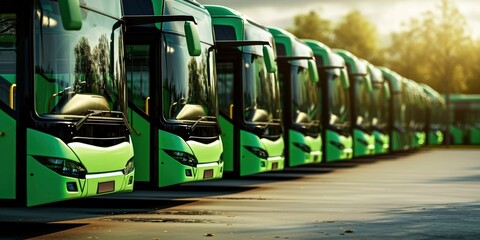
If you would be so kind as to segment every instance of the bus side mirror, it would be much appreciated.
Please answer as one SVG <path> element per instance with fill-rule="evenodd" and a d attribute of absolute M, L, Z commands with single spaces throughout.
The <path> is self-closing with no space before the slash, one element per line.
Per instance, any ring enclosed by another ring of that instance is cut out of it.
<path fill-rule="evenodd" d="M 82 21 L 80 5 L 79 0 L 59 0 L 60 12 L 62 23 L 63 26 L 65 30 L 80 30 L 82 27 Z"/>
<path fill-rule="evenodd" d="M 263 47 L 263 54 L 266 67 L 268 73 L 275 73 L 277 70 L 276 62 L 275 62 L 273 49 L 269 46 L 265 45 Z"/>
<path fill-rule="evenodd" d="M 346 89 L 350 87 L 350 84 L 348 75 L 346 67 L 345 67 L 343 68 L 342 68 L 340 72 L 341 74 L 341 79 L 343 87 Z"/>
<path fill-rule="evenodd" d="M 317 83 L 319 80 L 319 76 L 315 60 L 311 59 L 312 60 L 308 60 L 308 68 L 310 79 L 315 83 Z"/>
<path fill-rule="evenodd" d="M 187 42 L 187 46 L 188 50 L 190 56 L 200 56 L 201 52 L 201 48 L 199 35 L 197 25 L 191 22 L 187 21 L 186 20 L 184 27 Z"/>
<path fill-rule="evenodd" d="M 365 81 L 366 87 L 368 92 L 372 92 L 373 91 L 373 87 L 371 79 L 371 78 L 372 77 L 367 74 L 364 79 L 366 82 Z"/>
<path fill-rule="evenodd" d="M 391 96 L 389 87 L 387 83 L 385 83 L 383 84 L 383 88 L 386 98 L 389 99 L 390 99 Z"/>

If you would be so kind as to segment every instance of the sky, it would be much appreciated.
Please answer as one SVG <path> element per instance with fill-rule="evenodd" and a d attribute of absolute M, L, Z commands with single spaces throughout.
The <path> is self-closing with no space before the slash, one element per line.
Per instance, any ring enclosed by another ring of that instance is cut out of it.
<path fill-rule="evenodd" d="M 307 13 L 312 10 L 317 11 L 321 18 L 328 19 L 334 23 L 352 10 L 358 10 L 375 25 L 380 36 L 386 37 L 392 32 L 397 32 L 402 30 L 402 23 L 408 23 L 410 19 L 414 17 L 419 18 L 424 11 L 435 10 L 442 0 L 196 0 L 203 5 L 221 5 L 232 8 L 243 13 L 260 24 L 267 26 L 282 28 L 286 28 L 292 26 L 294 16 Z M 453 3 L 466 18 L 468 24 L 468 28 L 474 38 L 480 38 L 480 0 L 452 0 Z"/>

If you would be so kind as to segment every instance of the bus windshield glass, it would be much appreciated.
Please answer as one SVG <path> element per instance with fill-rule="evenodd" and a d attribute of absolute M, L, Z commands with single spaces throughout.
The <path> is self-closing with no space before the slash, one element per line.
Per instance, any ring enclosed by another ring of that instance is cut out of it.
<path fill-rule="evenodd" d="M 364 128 L 369 128 L 371 123 L 370 124 L 371 112 L 371 96 L 367 86 L 368 86 L 366 82 L 369 79 L 365 76 L 359 75 L 353 75 L 353 79 L 355 86 L 355 114 L 356 112 L 355 121 L 355 125 Z"/>
<path fill-rule="evenodd" d="M 319 99 L 317 88 L 314 84 L 315 84 L 310 78 L 308 72 L 308 67 L 307 60 L 292 60 L 290 64 L 291 69 L 292 95 L 292 122 L 298 125 L 308 124 L 313 122 L 319 124 L 320 116 L 320 109 L 318 105 Z"/>
<path fill-rule="evenodd" d="M 189 55 L 184 29 L 184 22 L 180 21 L 176 22 L 167 22 L 163 24 L 162 55 L 162 94 L 157 94 L 163 97 L 162 101 L 163 105 L 162 108 L 163 118 L 168 121 L 192 122 L 208 120 L 214 120 L 217 112 L 217 92 L 215 70 L 215 56 L 212 50 L 213 42 L 212 32 L 206 31 L 199 31 L 202 53 L 198 56 L 194 57 Z M 200 30 L 204 26 L 211 26 L 211 19 L 206 15 L 195 15 Z M 167 6 L 165 11 L 165 15 L 169 15 L 182 14 L 174 9 Z"/>
<path fill-rule="evenodd" d="M 121 16 L 121 9 L 109 6 L 105 7 L 103 1 L 87 0 L 81 2 L 81 11 L 83 23 L 80 31 L 65 31 L 62 25 L 58 2 L 49 0 L 36 0 L 34 12 L 35 76 L 34 82 L 35 90 L 35 108 L 38 115 L 54 117 L 60 115 L 82 116 L 98 111 L 117 111 L 126 112 L 126 98 L 122 72 L 124 68 L 122 58 L 123 38 L 120 28 L 112 32 L 112 26 L 119 20 L 110 16 Z M 97 8 L 107 9 L 111 15 L 105 15 L 93 10 Z"/>
<path fill-rule="evenodd" d="M 373 110 L 374 112 L 374 118 L 375 120 L 371 122 L 377 126 L 377 127 L 382 129 L 385 128 L 389 117 L 388 118 L 389 108 L 389 101 L 387 97 L 387 93 L 385 89 L 389 87 L 384 85 L 388 84 L 384 82 L 379 82 L 381 83 L 375 83 L 371 86 L 373 86 L 374 104 L 375 105 Z"/>
<path fill-rule="evenodd" d="M 253 54 L 243 54 L 244 61 L 243 88 L 243 102 L 245 110 L 245 114 L 244 117 L 246 122 L 268 122 L 273 119 L 280 119 L 279 103 L 280 99 L 279 94 L 279 88 L 277 82 L 276 82 L 274 73 L 268 73 L 265 64 L 264 57 Z"/>
<path fill-rule="evenodd" d="M 320 80 L 321 81 L 326 81 L 328 85 L 328 99 L 329 104 L 328 108 L 330 112 L 329 125 L 339 125 L 348 124 L 349 118 L 349 105 L 348 90 L 343 86 L 341 76 L 342 78 L 341 69 L 337 68 L 333 68 L 331 69 L 325 69 Z"/>

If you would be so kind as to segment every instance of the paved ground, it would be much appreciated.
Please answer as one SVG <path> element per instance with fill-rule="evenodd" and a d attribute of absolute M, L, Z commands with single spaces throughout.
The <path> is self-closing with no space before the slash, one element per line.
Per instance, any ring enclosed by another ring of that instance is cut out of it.
<path fill-rule="evenodd" d="M 480 239 L 480 149 L 435 149 L 374 159 L 366 159 L 322 165 L 298 167 L 279 172 L 260 174 L 239 179 L 226 179 L 188 184 L 156 191 L 136 190 L 132 193 L 65 202 L 27 209 L 0 207 L 0 238 L 5 239 L 212 239 L 407 239 Z"/>

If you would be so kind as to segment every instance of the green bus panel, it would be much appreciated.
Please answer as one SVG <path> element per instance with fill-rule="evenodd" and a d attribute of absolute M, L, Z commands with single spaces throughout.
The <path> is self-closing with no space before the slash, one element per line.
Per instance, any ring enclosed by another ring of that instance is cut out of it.
<path fill-rule="evenodd" d="M 321 137 L 319 134 L 317 138 L 311 138 L 313 137 L 306 136 L 299 132 L 291 129 L 288 130 L 289 138 L 289 150 L 290 148 L 288 159 L 289 157 L 289 167 L 291 167 L 308 164 L 320 162 L 322 158 L 321 151 Z M 310 149 L 310 153 L 304 150 L 305 147 L 308 147 Z"/>
<path fill-rule="evenodd" d="M 16 121 L 4 112 L 0 110 L 0 144 L 1 148 L 0 150 L 1 154 L 0 161 L 0 168 L 3 172 L 0 176 L 0 199 L 16 199 L 16 151 L 14 151 L 16 148 Z"/>
<path fill-rule="evenodd" d="M 223 151 L 224 171 L 229 172 L 233 172 L 235 167 L 234 166 L 234 128 L 233 124 L 220 115 L 219 118 L 219 123 L 220 127 L 222 130 L 221 136 L 223 143 Z"/>
<path fill-rule="evenodd" d="M 97 196 L 115 192 L 129 192 L 133 191 L 133 181 L 134 171 L 127 175 L 122 174 L 127 161 L 119 161 L 119 159 L 131 159 L 133 156 L 133 149 L 131 144 L 126 142 L 110 147 L 98 147 L 81 143 L 71 143 L 67 145 L 57 138 L 47 134 L 31 129 L 27 129 L 27 206 L 32 206 L 69 199 Z M 78 163 L 86 166 L 87 174 L 85 178 L 75 178 L 61 175 L 46 167 L 37 160 L 43 158 L 66 160 Z M 74 186 L 73 190 L 70 188 Z"/>
<path fill-rule="evenodd" d="M 223 162 L 221 158 L 223 146 L 222 145 L 221 138 L 209 144 L 203 144 L 198 142 L 192 141 L 185 142 L 180 136 L 159 129 L 158 139 L 159 137 L 159 160 L 158 169 L 159 179 L 158 186 L 161 187 L 183 183 L 197 181 L 222 178 L 223 174 Z M 174 151 L 178 153 L 186 153 L 196 157 L 198 163 L 194 165 L 187 165 L 181 163 L 166 152 L 164 151 L 167 150 Z"/>
<path fill-rule="evenodd" d="M 374 142 L 375 142 L 374 136 L 366 133 L 358 129 L 353 129 L 353 136 L 354 140 L 353 147 L 353 157 L 360 157 L 364 156 L 373 155 L 375 150 Z"/>
<path fill-rule="evenodd" d="M 387 134 L 385 134 L 379 131 L 373 131 L 373 133 L 375 140 L 375 154 L 385 154 L 389 152 L 389 135 Z"/>
<path fill-rule="evenodd" d="M 456 145 L 460 145 L 464 144 L 464 137 L 465 133 L 463 129 L 454 126 L 450 126 L 450 131 L 452 139 L 451 143 Z"/>
<path fill-rule="evenodd" d="M 266 171 L 270 171 L 283 170 L 284 168 L 285 157 L 284 154 L 284 145 L 285 143 L 283 137 L 280 137 L 280 138 L 274 141 L 264 138 L 260 139 L 263 145 L 269 154 L 266 165 Z"/>
<path fill-rule="evenodd" d="M 415 131 L 414 134 L 414 147 L 418 148 L 424 146 L 426 142 L 426 136 L 425 132 L 421 131 Z"/>
<path fill-rule="evenodd" d="M 444 135 L 442 131 L 438 130 L 434 131 L 430 131 L 429 133 L 428 144 L 431 145 L 439 145 L 443 143 Z"/>
<path fill-rule="evenodd" d="M 480 143 L 480 128 L 472 126 L 470 130 L 470 144 L 479 145 Z"/>
<path fill-rule="evenodd" d="M 346 137 L 335 132 L 330 130 L 326 130 L 326 144 L 326 148 L 327 154 L 325 159 L 328 162 L 351 159 L 353 155 L 353 142 L 351 136 Z"/>
<path fill-rule="evenodd" d="M 269 161 L 269 158 L 262 158 L 256 155 L 252 151 L 247 149 L 246 147 L 269 150 L 271 149 L 278 153 L 279 148 L 283 147 L 279 144 L 284 142 L 282 140 L 278 141 L 271 146 L 270 149 L 266 148 L 262 140 L 256 135 L 248 131 L 240 130 L 240 176 L 244 176 L 258 173 L 263 172 L 275 170 L 283 170 L 283 158 L 276 157 Z M 268 152 L 268 154 L 272 154 L 274 152 Z M 271 169 L 273 165 L 274 169 Z"/>
<path fill-rule="evenodd" d="M 283 170 L 285 157 L 283 155 L 284 143 L 283 138 L 279 138 L 278 140 L 272 141 L 268 139 L 261 139 L 256 135 L 247 131 L 240 130 L 239 159 L 239 175 L 244 176 L 258 173 L 268 171 Z M 220 126 L 222 130 L 223 152 L 224 168 L 226 172 L 235 172 L 234 146 L 234 128 L 233 124 L 226 120 L 224 117 L 220 116 L 219 119 Z M 251 151 L 245 148 L 247 146 L 261 149 L 265 149 L 268 154 L 268 158 L 260 158 Z"/>
<path fill-rule="evenodd" d="M 141 116 L 134 111 L 129 108 L 129 120 L 131 124 L 132 128 L 132 132 L 131 137 L 133 142 L 135 163 L 135 181 L 146 182 L 150 181 L 150 154 L 151 148 L 150 139 L 151 135 L 150 133 L 151 129 L 150 127 L 150 123 Z"/>
<path fill-rule="evenodd" d="M 397 131 L 393 130 L 392 133 L 391 138 L 392 136 L 391 143 L 391 150 L 394 151 L 401 151 L 405 150 L 405 146 L 403 138 L 404 135 Z"/>

